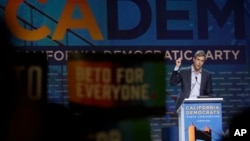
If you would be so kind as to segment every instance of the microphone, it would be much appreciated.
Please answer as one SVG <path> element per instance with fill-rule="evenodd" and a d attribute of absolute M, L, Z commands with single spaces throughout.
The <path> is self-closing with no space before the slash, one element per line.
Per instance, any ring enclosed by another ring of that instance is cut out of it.
<path fill-rule="evenodd" d="M 197 76 L 195 76 L 195 82 L 196 83 L 192 84 L 192 88 L 190 89 L 190 93 L 192 91 L 198 81 L 197 80 Z"/>
<path fill-rule="evenodd" d="M 194 83 L 198 83 L 200 86 L 200 83 L 198 81 L 197 76 L 195 76 L 196 82 Z"/>
<path fill-rule="evenodd" d="M 191 94 L 192 90 L 194 89 L 195 86 L 198 83 L 198 85 L 201 85 L 199 84 L 197 76 L 195 76 L 195 82 L 191 84 L 190 94 Z M 190 98 L 190 95 L 189 95 Z M 192 79 L 194 79 L 192 78 Z M 193 81 L 193 80 L 192 80 Z"/>

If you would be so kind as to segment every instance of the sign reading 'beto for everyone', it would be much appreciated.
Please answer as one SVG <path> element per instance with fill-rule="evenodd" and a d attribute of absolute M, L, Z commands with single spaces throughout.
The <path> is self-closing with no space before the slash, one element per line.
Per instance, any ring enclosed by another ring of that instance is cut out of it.
<path fill-rule="evenodd" d="M 87 54 L 73 53 L 69 55 L 69 59 L 67 63 L 68 75 L 69 101 L 72 103 L 83 106 L 105 108 L 114 108 L 112 109 L 141 107 L 144 108 L 164 108 L 165 106 L 165 63 L 163 55 L 123 55 L 101 54 Z"/>

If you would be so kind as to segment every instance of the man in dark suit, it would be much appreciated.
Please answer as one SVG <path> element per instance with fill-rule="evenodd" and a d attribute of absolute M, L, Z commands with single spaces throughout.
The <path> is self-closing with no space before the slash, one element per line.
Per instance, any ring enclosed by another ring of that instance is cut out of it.
<path fill-rule="evenodd" d="M 177 98 L 175 110 L 176 111 L 182 103 L 185 98 L 196 98 L 199 96 L 208 96 L 212 94 L 212 81 L 210 72 L 202 68 L 203 65 L 206 59 L 206 55 L 204 51 L 197 51 L 194 55 L 193 59 L 193 63 L 191 66 L 187 67 L 180 68 L 181 64 L 182 58 L 178 58 L 176 61 L 176 65 L 171 75 L 170 80 L 170 85 L 174 86 L 179 84 L 180 82 L 181 86 L 181 91 Z"/>

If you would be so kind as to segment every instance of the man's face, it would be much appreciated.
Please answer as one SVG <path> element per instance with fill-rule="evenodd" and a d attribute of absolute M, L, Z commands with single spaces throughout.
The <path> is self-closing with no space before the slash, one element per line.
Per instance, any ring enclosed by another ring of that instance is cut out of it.
<path fill-rule="evenodd" d="M 196 56 L 198 57 L 194 57 L 193 60 L 193 65 L 195 70 L 197 71 L 201 69 L 205 61 L 205 57 L 203 56 Z"/>

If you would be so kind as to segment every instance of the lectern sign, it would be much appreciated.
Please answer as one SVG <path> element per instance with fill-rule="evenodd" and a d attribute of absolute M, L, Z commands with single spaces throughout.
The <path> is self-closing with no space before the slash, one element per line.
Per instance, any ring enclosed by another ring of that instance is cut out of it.
<path fill-rule="evenodd" d="M 179 125 L 180 129 L 179 132 L 180 136 L 180 141 L 192 141 L 201 140 L 212 141 L 216 141 L 221 139 L 223 135 L 222 124 L 222 114 L 221 99 L 211 98 L 204 98 L 200 99 L 185 99 L 184 103 L 183 103 L 179 112 Z"/>
<path fill-rule="evenodd" d="M 216 103 L 200 103 L 199 105 L 195 104 L 190 104 L 188 103 L 184 105 L 185 111 L 184 116 L 186 121 L 185 124 L 185 129 L 187 129 L 185 132 L 186 139 L 192 139 L 190 138 L 198 139 L 200 139 L 199 138 L 204 140 L 209 138 L 212 140 L 211 141 L 215 140 L 215 141 L 220 139 L 222 134 L 221 123 L 222 125 L 221 109 L 221 105 Z"/>

